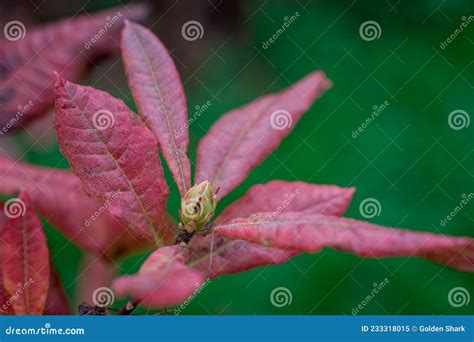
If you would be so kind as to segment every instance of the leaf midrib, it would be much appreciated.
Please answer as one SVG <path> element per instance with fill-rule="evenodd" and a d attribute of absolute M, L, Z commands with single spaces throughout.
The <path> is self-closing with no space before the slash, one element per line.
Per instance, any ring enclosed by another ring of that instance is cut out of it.
<path fill-rule="evenodd" d="M 151 64 L 151 60 L 149 59 L 141 39 L 140 35 L 136 34 L 134 30 L 132 30 L 133 34 L 137 37 L 138 45 L 139 45 L 146 63 L 145 63 L 151 75 L 153 86 L 160 100 L 160 103 L 163 110 L 163 116 L 165 120 L 167 128 L 169 139 L 171 142 L 172 150 L 175 157 L 175 162 L 178 168 L 179 175 L 183 188 L 184 194 L 188 189 L 187 183 L 184 176 L 184 171 L 179 152 L 177 146 L 176 142 L 172 133 L 171 124 L 170 120 L 168 115 L 169 111 L 165 103 L 158 84 L 156 74 Z M 153 129 L 151 129 L 148 118 L 144 113 L 146 125 L 150 128 L 153 133 L 155 133 Z M 158 136 L 155 137 L 159 140 Z M 142 107 L 141 105 L 138 106 Z"/>
<path fill-rule="evenodd" d="M 229 228 L 241 226 L 252 226 L 265 224 L 265 226 L 273 225 L 273 226 L 287 223 L 294 224 L 329 224 L 343 227 L 350 228 L 351 225 L 348 221 L 347 223 L 331 221 L 314 219 L 314 220 L 309 219 L 291 220 L 293 219 L 268 220 L 264 219 L 260 221 L 245 222 L 241 222 L 231 223 L 214 226 L 214 229 L 223 228 Z M 370 227 L 363 227 L 366 228 L 372 228 Z M 319 215 L 324 215 L 323 213 Z"/>
<path fill-rule="evenodd" d="M 144 216 L 147 223 L 148 228 L 158 246 L 162 246 L 163 242 L 156 232 L 153 222 L 140 198 L 134 188 L 127 176 L 125 172 L 119 164 L 109 149 L 108 145 L 105 142 L 95 129 L 89 125 L 90 128 L 90 129 L 97 138 L 104 146 L 108 156 L 110 157 L 121 174 L 127 184 L 130 191 L 134 197 L 140 208 Z M 67 93 L 74 105 L 79 111 L 81 115 L 86 121 L 89 124 L 89 121 L 85 115 L 83 111 L 73 99 L 73 96 L 66 89 L 64 84 L 64 89 Z"/>
<path fill-rule="evenodd" d="M 249 133 L 251 127 L 258 120 L 260 116 L 272 103 L 272 101 L 262 108 L 262 110 L 256 112 L 254 116 L 251 118 L 240 132 L 238 136 L 231 145 L 227 152 L 224 156 L 224 158 L 222 162 L 216 171 L 213 181 L 217 185 L 220 178 L 224 168 L 228 161 L 231 156 L 241 143 L 243 137 Z M 269 97 L 273 95 L 268 95 Z M 261 100 L 262 102 L 265 98 Z M 247 105 L 250 106 L 251 104 Z"/>

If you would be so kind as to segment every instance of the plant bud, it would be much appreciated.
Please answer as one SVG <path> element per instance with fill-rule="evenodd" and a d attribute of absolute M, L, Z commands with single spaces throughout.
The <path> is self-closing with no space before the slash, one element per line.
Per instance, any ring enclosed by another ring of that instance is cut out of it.
<path fill-rule="evenodd" d="M 181 221 L 180 228 L 192 233 L 200 230 L 211 220 L 215 212 L 217 202 L 216 201 L 215 193 L 212 185 L 209 181 L 205 181 L 192 187 L 188 190 L 182 199 L 179 213 Z"/>

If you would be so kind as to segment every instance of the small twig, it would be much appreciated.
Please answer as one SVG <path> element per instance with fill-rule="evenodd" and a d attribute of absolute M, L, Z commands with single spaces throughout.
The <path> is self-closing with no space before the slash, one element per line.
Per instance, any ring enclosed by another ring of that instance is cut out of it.
<path fill-rule="evenodd" d="M 117 312 L 117 315 L 130 315 L 137 307 L 139 303 L 139 302 L 133 299 L 133 298 L 128 301 L 126 305 Z M 179 244 L 184 242 L 186 244 L 189 242 L 194 235 L 194 232 L 190 233 L 186 232 L 188 231 L 184 231 L 179 233 L 174 244 Z"/>
<path fill-rule="evenodd" d="M 83 315 L 105 315 L 106 313 L 106 308 L 93 305 L 89 305 L 85 302 L 83 302 L 78 305 L 78 314 L 82 316 Z"/>
<path fill-rule="evenodd" d="M 120 315 L 130 315 L 137 307 L 139 303 L 135 300 L 132 297 L 123 308 L 119 310 L 117 314 Z"/>
<path fill-rule="evenodd" d="M 178 310 L 174 309 L 169 309 L 165 307 L 164 310 L 157 313 L 155 314 L 158 315 L 167 315 L 176 314 L 174 313 Z"/>
<path fill-rule="evenodd" d="M 186 244 L 189 242 L 194 235 L 194 232 L 188 233 L 190 232 L 184 231 L 183 231 L 179 233 L 174 244 L 179 244 L 183 242 Z"/>
<path fill-rule="evenodd" d="M 139 302 L 131 298 L 124 307 L 117 312 L 118 315 L 130 315 L 137 307 L 139 303 Z M 186 231 L 181 231 L 178 235 L 175 241 L 174 245 L 180 244 L 182 243 L 187 244 L 191 240 L 195 233 L 194 231 L 190 233 Z M 207 233 L 212 232 L 212 222 L 207 228 L 207 229 L 204 233 L 204 235 L 209 234 Z M 157 314 L 169 314 L 170 312 L 169 310 L 165 309 L 165 310 Z M 174 310 L 170 311 L 173 312 Z"/>

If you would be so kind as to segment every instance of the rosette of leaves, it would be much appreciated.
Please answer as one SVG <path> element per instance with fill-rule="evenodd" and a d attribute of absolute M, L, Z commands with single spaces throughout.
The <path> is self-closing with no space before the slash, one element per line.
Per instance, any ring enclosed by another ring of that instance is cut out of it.
<path fill-rule="evenodd" d="M 46 171 L 4 160 L 1 164 L 11 183 L 25 185 L 42 214 L 53 218 L 58 226 L 79 245 L 112 258 L 136 247 L 138 241 L 155 249 L 143 264 L 137 274 L 121 276 L 113 281 L 112 288 L 117 296 L 131 296 L 132 300 L 121 312 L 129 313 L 138 305 L 150 308 L 168 307 L 185 301 L 206 279 L 243 271 L 264 265 L 282 263 L 301 253 L 316 253 L 325 247 L 369 258 L 415 256 L 465 272 L 474 272 L 474 240 L 466 237 L 456 237 L 385 227 L 353 219 L 341 217 L 349 206 L 355 189 L 329 185 L 317 185 L 300 182 L 276 181 L 252 186 L 245 195 L 227 208 L 216 218 L 212 217 L 220 200 L 244 181 L 252 169 L 274 151 L 304 113 L 331 84 L 321 71 L 313 72 L 288 88 L 277 93 L 268 95 L 224 115 L 214 124 L 198 146 L 196 168 L 193 182 L 188 154 L 187 107 L 183 87 L 172 59 L 163 44 L 151 31 L 135 23 L 126 22 L 121 39 L 121 50 L 127 78 L 139 115 L 131 111 L 123 102 L 100 90 L 72 83 L 58 76 L 55 87 L 55 126 L 61 151 L 68 160 L 76 177 L 64 171 L 48 171 L 46 177 L 51 184 L 68 184 L 61 189 L 41 188 L 39 179 Z M 174 224 L 169 218 L 166 205 L 169 189 L 164 177 L 159 152 L 163 156 L 177 185 L 182 199 L 181 208 L 170 208 L 175 212 L 179 210 L 181 222 Z M 108 210 L 93 223 L 95 234 L 81 222 L 73 225 L 105 202 Z M 69 195 L 83 205 L 73 214 L 66 214 L 66 204 L 56 202 Z M 294 125 L 275 127 L 272 116 L 276 112 L 285 113 Z M 7 170 L 22 169 L 23 181 Z M 298 194 L 282 207 L 282 202 L 289 193 Z M 80 188 L 98 204 L 85 197 Z"/>

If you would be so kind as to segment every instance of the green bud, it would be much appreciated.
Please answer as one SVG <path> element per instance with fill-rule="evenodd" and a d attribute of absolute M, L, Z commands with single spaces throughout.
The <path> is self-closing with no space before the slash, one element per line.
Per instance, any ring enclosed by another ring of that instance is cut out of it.
<path fill-rule="evenodd" d="M 215 193 L 212 185 L 209 181 L 205 181 L 194 186 L 189 189 L 181 200 L 180 212 L 179 213 L 181 221 L 180 228 L 189 232 L 189 233 L 201 230 L 211 220 L 214 215 L 217 203 Z"/>

